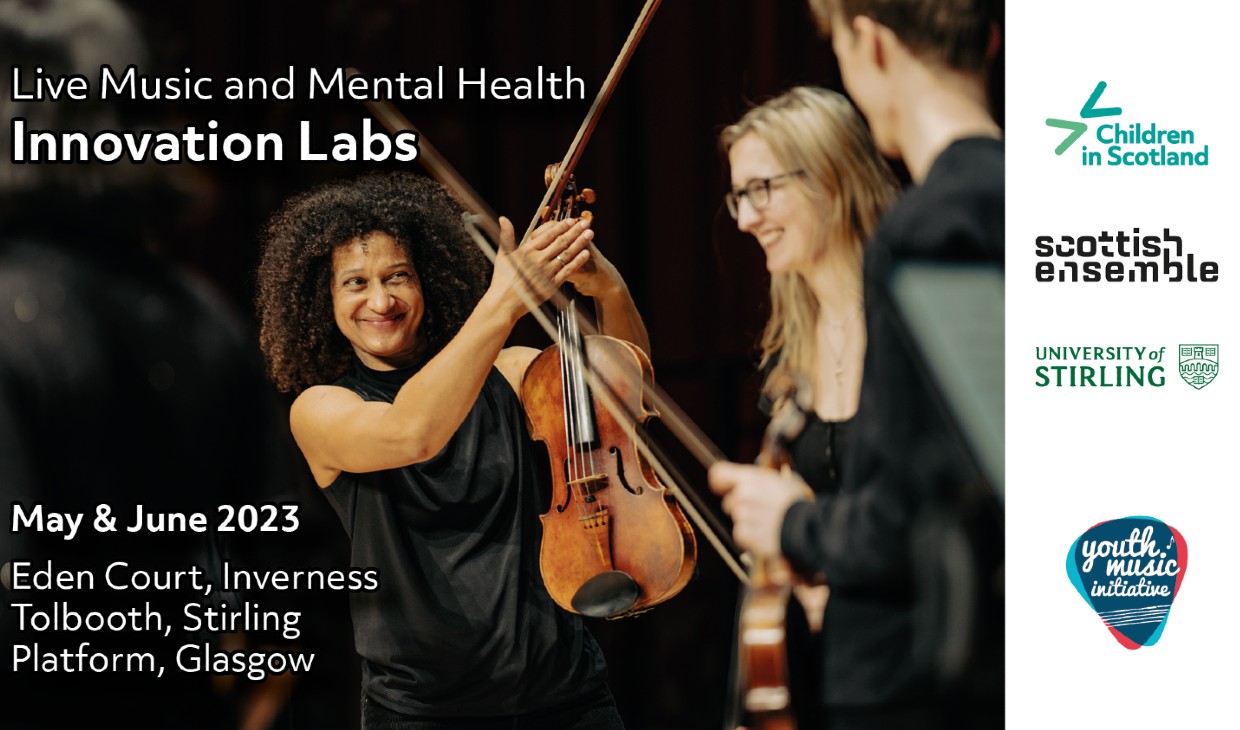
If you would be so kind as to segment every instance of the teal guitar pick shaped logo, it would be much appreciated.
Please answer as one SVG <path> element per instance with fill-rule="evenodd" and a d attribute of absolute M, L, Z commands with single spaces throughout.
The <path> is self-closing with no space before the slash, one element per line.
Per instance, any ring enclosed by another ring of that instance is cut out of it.
<path fill-rule="evenodd" d="M 1121 645 L 1134 650 L 1157 643 L 1168 621 L 1173 602 L 1180 589 L 1187 568 L 1188 550 L 1183 537 L 1176 529 L 1152 517 L 1127 517 L 1097 524 L 1081 535 L 1073 544 L 1067 558 L 1067 572 L 1072 583 Z"/>

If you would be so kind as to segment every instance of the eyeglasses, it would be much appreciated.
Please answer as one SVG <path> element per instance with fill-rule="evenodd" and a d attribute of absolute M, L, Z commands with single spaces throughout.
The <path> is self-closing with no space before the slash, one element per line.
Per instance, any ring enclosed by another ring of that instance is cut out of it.
<path fill-rule="evenodd" d="M 766 207 L 770 201 L 770 192 L 773 184 L 786 178 L 804 175 L 804 170 L 797 170 L 777 175 L 769 178 L 752 180 L 740 190 L 729 191 L 724 197 L 727 208 L 734 220 L 738 218 L 741 199 L 748 198 L 753 210 L 760 210 Z"/>

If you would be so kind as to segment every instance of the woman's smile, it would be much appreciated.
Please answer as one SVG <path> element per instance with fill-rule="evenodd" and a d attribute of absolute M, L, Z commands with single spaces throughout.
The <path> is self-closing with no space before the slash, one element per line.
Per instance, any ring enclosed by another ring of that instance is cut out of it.
<path fill-rule="evenodd" d="M 332 298 L 337 325 L 363 363 L 374 369 L 393 369 L 415 361 L 424 346 L 418 330 L 424 310 L 420 280 L 403 246 L 390 235 L 382 232 L 372 232 L 335 249 L 332 260 Z"/>

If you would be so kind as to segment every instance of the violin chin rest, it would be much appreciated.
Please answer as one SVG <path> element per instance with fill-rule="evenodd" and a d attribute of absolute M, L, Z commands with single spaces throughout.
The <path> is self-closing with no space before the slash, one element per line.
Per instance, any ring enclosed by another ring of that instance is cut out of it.
<path fill-rule="evenodd" d="M 640 586 L 628 573 L 613 570 L 598 574 L 586 581 L 577 591 L 571 600 L 572 608 L 583 615 L 598 618 L 612 617 L 626 612 L 636 603 L 640 595 Z"/>

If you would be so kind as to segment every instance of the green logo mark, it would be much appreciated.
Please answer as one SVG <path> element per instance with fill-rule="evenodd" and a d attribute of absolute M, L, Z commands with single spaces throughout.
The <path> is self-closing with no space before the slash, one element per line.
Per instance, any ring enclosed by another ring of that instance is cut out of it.
<path fill-rule="evenodd" d="M 1217 375 L 1219 362 L 1218 349 L 1218 344 L 1180 344 L 1179 349 L 1179 371 L 1183 379 L 1191 386 L 1199 390 L 1210 384 Z"/>
<path fill-rule="evenodd" d="M 1079 112 L 1081 118 L 1088 119 L 1120 115 L 1122 111 L 1121 107 L 1106 107 L 1100 108 L 1096 105 L 1107 86 L 1105 81 L 1100 81 Z M 1056 156 L 1061 154 L 1088 130 L 1088 126 L 1083 122 L 1051 118 L 1046 120 L 1046 125 L 1051 127 L 1069 130 L 1069 134 L 1055 149 Z"/>

